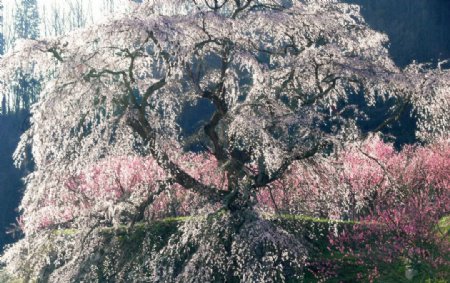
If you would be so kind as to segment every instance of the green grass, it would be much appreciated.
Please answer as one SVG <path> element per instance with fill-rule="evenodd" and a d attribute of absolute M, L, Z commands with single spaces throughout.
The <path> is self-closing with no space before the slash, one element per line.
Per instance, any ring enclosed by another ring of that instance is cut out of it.
<path fill-rule="evenodd" d="M 289 220 L 299 220 L 309 222 L 319 223 L 328 224 L 348 224 L 355 225 L 360 224 L 360 222 L 354 221 L 340 220 L 336 220 L 324 218 L 320 218 L 303 215 L 287 214 L 279 214 L 277 215 L 267 215 L 268 219 L 272 219 L 277 218 Z"/>
<path fill-rule="evenodd" d="M 52 234 L 59 236 L 68 236 L 77 234 L 79 232 L 78 229 L 57 229 L 51 232 L 54 233 Z"/>
<path fill-rule="evenodd" d="M 439 232 L 443 234 L 444 235 L 446 235 L 450 242 L 450 215 L 445 217 L 444 217 L 439 221 L 438 226 Z"/>

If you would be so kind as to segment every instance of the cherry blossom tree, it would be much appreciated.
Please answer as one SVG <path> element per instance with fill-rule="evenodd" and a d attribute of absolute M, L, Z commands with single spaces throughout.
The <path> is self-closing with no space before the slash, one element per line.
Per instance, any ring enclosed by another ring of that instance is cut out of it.
<path fill-rule="evenodd" d="M 130 4 L 135 6 L 132 12 L 122 17 L 56 38 L 22 42 L 1 59 L 1 93 L 6 101 L 14 99 L 9 86 L 14 80 L 14 70 L 20 68 L 43 80 L 40 99 L 32 109 L 31 128 L 23 135 L 15 156 L 18 163 L 27 158 L 27 152 L 31 151 L 36 170 L 27 177 L 27 187 L 21 207 L 22 213 L 21 224 L 25 237 L 7 251 L 3 259 L 13 273 L 28 278 L 38 277 L 54 282 L 74 282 L 82 280 L 135 280 L 159 282 L 210 282 L 214 281 L 279 282 L 294 278 L 301 279 L 307 251 L 300 239 L 268 220 L 258 207 L 261 192 L 282 181 L 294 166 L 310 166 L 348 144 L 365 138 L 355 123 L 363 115 L 347 99 L 350 93 L 363 93 L 368 103 L 394 97 L 399 101 L 387 119 L 376 131 L 396 120 L 406 104 L 412 104 L 419 118 L 418 137 L 425 141 L 441 138 L 450 128 L 449 71 L 414 64 L 399 70 L 388 56 L 386 36 L 369 28 L 361 16 L 357 6 L 326 0 L 287 1 L 281 0 L 162 1 L 154 0 Z M 149 235 L 130 261 L 122 245 L 103 235 L 109 227 L 134 229 L 136 223 L 167 215 L 173 199 L 194 199 L 175 213 L 194 215 L 179 226 L 178 231 L 157 246 Z M 186 131 L 182 121 L 189 109 L 199 110 L 202 104 L 211 114 L 191 125 L 192 131 Z M 68 229 L 74 229 L 74 234 L 64 235 Z"/>

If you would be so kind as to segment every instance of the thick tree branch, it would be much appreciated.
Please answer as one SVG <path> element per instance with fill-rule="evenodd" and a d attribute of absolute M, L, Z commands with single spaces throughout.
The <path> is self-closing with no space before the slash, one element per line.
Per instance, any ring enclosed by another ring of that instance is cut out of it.
<path fill-rule="evenodd" d="M 64 61 L 61 55 L 57 50 L 56 47 L 52 47 L 47 50 L 47 52 L 49 52 L 60 62 L 64 62 Z"/>
<path fill-rule="evenodd" d="M 324 141 L 320 143 L 318 143 L 313 147 L 306 151 L 301 153 L 295 154 L 286 159 L 282 164 L 275 172 L 271 174 L 271 177 L 267 176 L 265 172 L 259 172 L 254 178 L 254 183 L 253 188 L 259 188 L 264 187 L 273 182 L 281 178 L 289 168 L 294 161 L 304 160 L 314 156 L 328 144 L 328 142 Z"/>
<path fill-rule="evenodd" d="M 213 187 L 207 186 L 197 180 L 183 170 L 176 164 L 170 160 L 169 156 L 158 146 L 156 139 L 156 133 L 142 114 L 138 112 L 138 115 L 133 115 L 127 119 L 127 123 L 135 132 L 139 134 L 144 141 L 148 146 L 150 153 L 157 162 L 173 179 L 177 183 L 185 188 L 197 193 L 198 193 L 213 202 L 221 202 L 227 192 L 218 189 Z"/>

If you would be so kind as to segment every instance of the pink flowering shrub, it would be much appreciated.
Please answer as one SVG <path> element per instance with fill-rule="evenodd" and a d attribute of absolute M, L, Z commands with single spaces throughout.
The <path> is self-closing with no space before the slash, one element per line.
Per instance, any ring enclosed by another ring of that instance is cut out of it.
<path fill-rule="evenodd" d="M 361 145 L 354 144 L 330 157 L 315 160 L 313 164 L 309 163 L 298 163 L 293 165 L 288 173 L 280 180 L 259 193 L 259 201 L 263 207 L 272 211 L 277 210 L 284 213 L 305 214 L 312 216 L 340 220 L 355 220 L 370 209 L 375 198 L 389 190 L 390 185 L 386 167 L 379 162 L 385 162 L 394 164 L 399 162 L 397 154 L 392 145 L 383 143 L 379 138 L 375 137 Z"/>
<path fill-rule="evenodd" d="M 283 178 L 271 184 L 266 188 L 258 193 L 260 208 L 273 212 L 302 214 L 339 220 L 357 220 L 372 213 L 376 206 L 392 207 L 393 203 L 403 202 L 407 196 L 416 195 L 425 188 L 433 188 L 442 194 L 449 188 L 450 162 L 450 146 L 448 140 L 428 147 L 416 147 L 408 146 L 398 153 L 391 144 L 385 143 L 378 137 L 374 137 L 361 144 L 353 144 L 329 157 L 313 161 L 294 164 Z"/>
<path fill-rule="evenodd" d="M 329 237 L 330 250 L 341 255 L 338 261 L 316 262 L 311 263 L 317 274 L 331 276 L 350 261 L 371 271 L 358 274 L 360 280 L 373 280 L 386 270 L 382 267 L 401 263 L 413 269 L 443 277 L 435 272 L 449 265 L 449 250 L 448 232 L 438 229 L 439 220 L 450 213 L 450 141 L 442 141 L 430 146 L 422 147 L 407 146 L 399 152 L 376 136 L 361 144 L 354 144 L 330 157 L 315 160 L 310 163 L 295 163 L 282 178 L 268 185 L 257 194 L 258 208 L 267 213 L 299 214 L 330 219 L 355 221 L 356 225 L 347 225 L 345 229 L 333 229 Z M 84 171 L 69 175 L 57 195 L 50 193 L 41 198 L 39 205 L 26 211 L 20 220 L 21 227 L 28 232 L 65 225 L 76 226 L 84 219 L 95 219 L 109 223 L 128 223 L 144 203 L 144 219 L 156 219 L 165 217 L 190 215 L 194 209 L 202 207 L 202 198 L 172 182 L 152 158 L 130 157 L 114 157 L 88 167 Z M 216 159 L 208 154 L 187 153 L 174 159 L 181 168 L 203 183 L 227 191 L 227 176 L 223 174 Z"/>
<path fill-rule="evenodd" d="M 170 179 L 152 158 L 130 157 L 116 157 L 114 158 L 106 159 L 99 163 L 88 167 L 83 171 L 66 178 L 64 187 L 58 189 L 58 196 L 54 198 L 52 193 L 47 194 L 41 199 L 39 206 L 26 210 L 19 222 L 23 230 L 29 232 L 57 226 L 69 226 L 78 219 L 92 217 L 107 222 L 135 211 L 150 198 L 144 215 L 148 219 L 188 215 L 192 209 L 199 207 L 201 200 L 198 196 L 191 192 L 186 190 L 177 184 L 173 184 Z M 217 162 L 210 154 L 187 154 L 178 158 L 177 162 L 184 170 L 203 183 L 220 188 L 226 187 L 226 178 L 219 173 Z M 164 190 L 169 186 L 170 190 Z"/>
<path fill-rule="evenodd" d="M 366 147 L 366 154 L 383 169 L 385 182 L 380 180 L 369 208 L 366 213 L 359 215 L 359 224 L 330 237 L 330 244 L 344 255 L 344 259 L 354 260 L 371 271 L 365 275 L 369 281 L 392 271 L 399 264 L 407 267 L 405 273 L 418 274 L 434 279 L 449 277 L 448 268 L 450 261 L 450 244 L 448 231 L 439 226 L 439 221 L 450 213 L 450 145 L 448 141 L 441 142 L 427 147 L 408 147 L 397 153 L 376 144 Z M 355 175 L 359 174 L 359 168 L 355 167 Z M 364 175 L 365 179 L 372 177 Z"/>
<path fill-rule="evenodd" d="M 407 146 L 399 152 L 395 150 L 392 144 L 384 143 L 379 137 L 373 137 L 361 144 L 354 144 L 338 152 L 334 156 L 317 161 L 313 164 L 298 163 L 291 167 L 289 174 L 258 193 L 260 208 L 271 213 L 292 214 L 299 214 L 336 220 L 347 220 L 354 221 L 355 225 L 342 225 L 345 229 L 339 231 L 333 228 L 329 238 L 331 249 L 345 256 L 337 261 L 318 262 L 314 263 L 317 274 L 332 276 L 334 270 L 341 265 L 353 263 L 352 270 L 362 269 L 371 271 L 367 273 L 361 272 L 359 280 L 373 280 L 398 263 L 413 270 L 437 278 L 446 276 L 441 274 L 449 264 L 450 249 L 448 232 L 439 228 L 439 220 L 450 214 L 450 143 L 446 139 L 429 146 Z M 338 224 L 330 224 L 332 228 Z"/>

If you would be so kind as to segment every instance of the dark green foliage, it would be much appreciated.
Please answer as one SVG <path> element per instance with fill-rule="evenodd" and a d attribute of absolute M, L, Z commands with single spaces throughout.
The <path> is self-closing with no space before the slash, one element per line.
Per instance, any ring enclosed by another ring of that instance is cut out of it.
<path fill-rule="evenodd" d="M 3 16 L 4 6 L 2 2 L 0 2 L 0 55 L 4 54 L 4 40 L 3 29 L 4 21 Z"/>
<path fill-rule="evenodd" d="M 37 39 L 39 36 L 39 18 L 38 11 L 37 0 L 17 0 L 17 10 L 15 15 L 14 28 L 15 34 L 13 40 L 22 39 Z"/>

